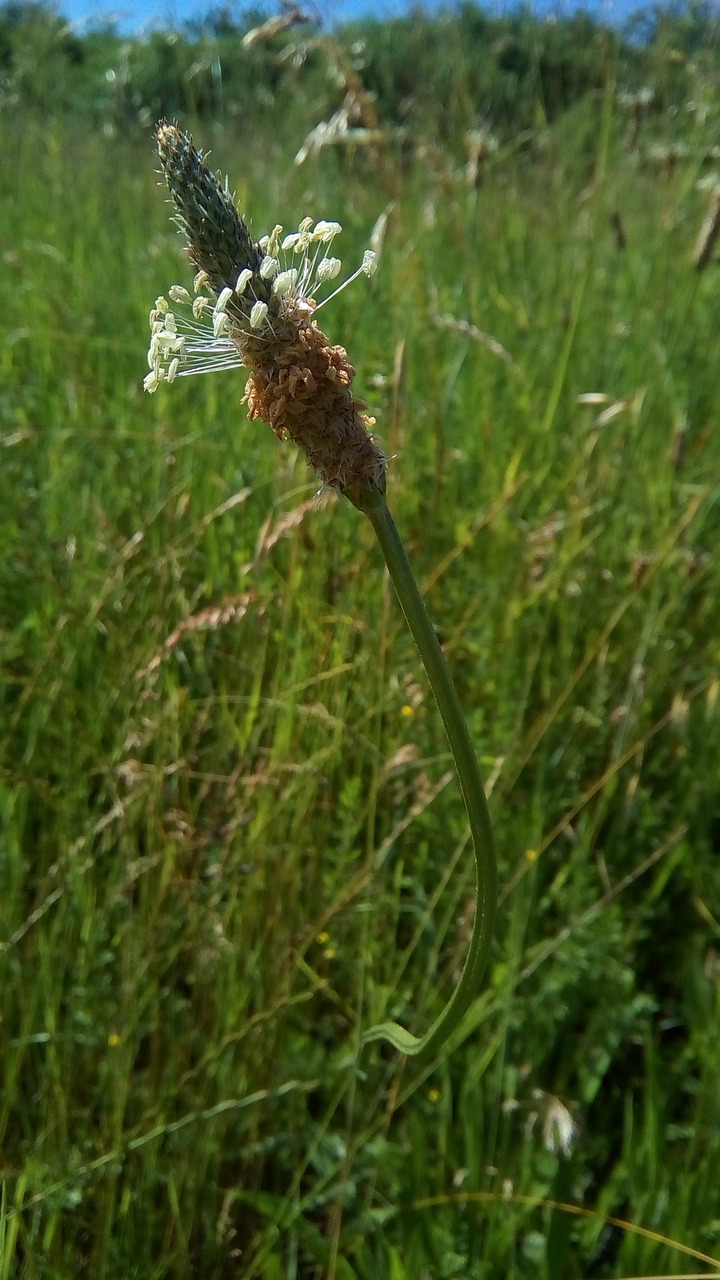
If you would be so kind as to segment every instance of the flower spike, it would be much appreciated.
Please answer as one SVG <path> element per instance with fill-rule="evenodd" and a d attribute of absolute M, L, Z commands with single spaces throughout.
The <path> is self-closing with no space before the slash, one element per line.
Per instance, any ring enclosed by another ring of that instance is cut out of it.
<path fill-rule="evenodd" d="M 300 447 L 321 479 L 358 505 L 365 490 L 384 494 L 386 459 L 370 433 L 363 405 L 349 390 L 355 374 L 343 347 L 332 344 L 315 322 L 316 295 L 340 274 L 341 261 L 327 252 L 342 227 L 336 222 L 303 218 L 297 232 L 283 238 L 281 225 L 255 243 L 224 183 L 211 171 L 190 137 L 176 125 L 163 120 L 155 132 L 157 151 L 191 261 L 197 269 L 194 301 L 182 286 L 172 286 L 169 296 L 178 309 L 172 312 L 165 298 L 158 299 L 150 317 L 152 335 L 145 387 L 149 392 L 181 375 L 244 365 L 249 373 L 245 396 L 251 418 L 266 421 L 280 438 L 289 438 Z M 341 288 L 367 269 L 367 252 L 362 267 Z"/>

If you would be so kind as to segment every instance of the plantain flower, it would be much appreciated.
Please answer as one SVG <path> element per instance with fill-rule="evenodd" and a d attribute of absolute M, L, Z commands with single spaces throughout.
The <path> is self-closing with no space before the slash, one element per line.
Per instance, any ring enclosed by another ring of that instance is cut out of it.
<path fill-rule="evenodd" d="M 158 297 L 150 314 L 151 337 L 145 388 L 149 393 L 181 376 L 243 366 L 249 371 L 245 394 L 250 418 L 267 422 L 280 439 L 288 438 L 301 448 L 321 480 L 359 505 L 367 492 L 385 493 L 386 459 L 370 433 L 364 404 L 353 396 L 351 386 L 355 373 L 343 346 L 333 345 L 316 323 L 316 311 L 360 275 L 373 275 L 378 257 L 368 250 L 359 269 L 323 298 L 328 286 L 340 277 L 341 261 L 330 250 L 341 229 L 340 223 L 304 218 L 296 231 L 284 236 L 281 225 L 255 243 L 227 188 L 209 168 L 190 137 L 175 125 L 164 121 L 158 125 L 155 136 L 160 162 L 195 271 L 194 293 L 174 284 L 166 297 Z"/>
<path fill-rule="evenodd" d="M 225 184 L 211 172 L 189 136 L 166 120 L 157 126 L 155 138 L 161 165 L 196 274 L 193 294 L 178 284 L 157 300 L 150 314 L 151 338 L 145 387 L 150 392 L 178 377 L 217 368 L 245 367 L 248 371 L 245 397 L 251 419 L 261 418 L 282 438 L 288 438 L 301 448 L 323 482 L 345 496 L 370 520 L 438 703 L 458 773 L 473 838 L 478 894 L 467 958 L 458 983 L 446 1005 L 423 1036 L 415 1036 L 395 1022 L 381 1022 L 364 1033 L 363 1044 L 383 1039 L 404 1054 L 434 1056 L 458 1027 L 477 995 L 491 950 L 497 897 L 497 877 L 492 831 L 485 795 L 467 725 L 441 648 L 386 501 L 386 459 L 368 429 L 371 423 L 350 390 L 355 373 L 342 346 L 332 345 L 314 319 L 320 307 L 359 274 L 373 274 L 377 254 L 368 250 L 358 271 L 323 299 L 324 290 L 341 276 L 341 263 L 330 251 L 341 229 L 338 222 L 303 220 L 295 233 L 284 235 L 280 225 L 255 243 Z M 375 227 L 379 244 L 385 219 Z"/>

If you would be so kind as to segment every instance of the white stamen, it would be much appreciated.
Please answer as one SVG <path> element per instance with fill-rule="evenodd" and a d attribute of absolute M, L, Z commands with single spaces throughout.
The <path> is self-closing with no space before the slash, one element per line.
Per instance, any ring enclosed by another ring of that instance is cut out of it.
<path fill-rule="evenodd" d="M 331 257 L 329 258 L 324 258 L 318 265 L 316 272 L 316 281 L 320 284 L 337 277 L 341 269 L 341 260 L 338 258 Z"/>
<path fill-rule="evenodd" d="M 375 268 L 376 256 L 370 251 L 366 251 L 364 255 L 362 265 L 349 277 L 331 294 L 317 305 L 316 311 L 332 300 L 361 274 L 372 274 Z"/>
<path fill-rule="evenodd" d="M 172 285 L 169 290 L 169 296 L 173 301 L 186 304 L 191 304 L 191 296 L 187 289 L 180 285 Z"/>
<path fill-rule="evenodd" d="M 276 258 L 279 246 L 280 238 L 282 234 L 283 228 L 280 224 L 276 224 L 268 238 L 267 253 Z"/>
<path fill-rule="evenodd" d="M 195 294 L 198 294 L 209 282 L 209 277 L 206 271 L 200 269 L 194 278 L 193 286 Z"/>
<path fill-rule="evenodd" d="M 238 296 L 242 296 L 248 283 L 252 277 L 253 273 L 250 269 L 246 268 L 240 272 L 235 288 L 235 291 Z"/>
<path fill-rule="evenodd" d="M 267 316 L 268 311 L 268 307 L 266 303 L 258 301 L 253 306 L 250 316 L 250 325 L 252 329 L 259 329 L 263 324 Z"/>
<path fill-rule="evenodd" d="M 282 298 L 294 290 L 298 277 L 298 271 L 294 267 L 278 273 L 273 284 L 273 293 Z"/>
<path fill-rule="evenodd" d="M 307 217 L 302 219 L 299 225 L 297 240 L 294 246 L 294 253 L 304 252 L 312 241 L 311 229 L 313 225 L 313 219 Z"/>
<path fill-rule="evenodd" d="M 265 280 L 273 278 L 279 272 L 279 263 L 278 258 L 271 256 L 264 257 L 260 267 L 260 277 Z"/>
<path fill-rule="evenodd" d="M 233 290 L 228 287 L 224 287 L 218 297 L 215 307 L 215 312 L 217 313 L 225 311 L 227 304 L 233 295 Z"/>
<path fill-rule="evenodd" d="M 215 310 L 213 317 L 213 332 L 216 339 L 222 336 L 227 332 L 228 326 L 228 318 L 225 312 Z"/>
<path fill-rule="evenodd" d="M 312 239 L 326 243 L 331 242 L 334 237 L 342 232 L 342 226 L 337 222 L 333 222 L 322 220 L 315 225 Z"/>

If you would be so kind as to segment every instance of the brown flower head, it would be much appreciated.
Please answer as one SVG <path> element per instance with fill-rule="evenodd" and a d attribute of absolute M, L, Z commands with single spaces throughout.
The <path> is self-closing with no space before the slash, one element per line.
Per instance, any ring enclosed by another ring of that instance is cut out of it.
<path fill-rule="evenodd" d="M 266 421 L 281 439 L 289 438 L 300 447 L 324 483 L 337 489 L 358 506 L 367 492 L 385 492 L 386 460 L 369 431 L 363 404 L 351 394 L 354 371 L 342 346 L 332 345 L 315 321 L 315 313 L 329 298 L 316 303 L 316 295 L 340 273 L 340 260 L 329 255 L 329 247 L 341 229 L 339 223 L 304 219 L 296 232 L 283 237 L 281 226 L 255 243 L 228 190 L 208 166 L 188 135 L 165 120 L 156 127 L 156 147 L 190 257 L 197 270 L 194 299 L 181 285 L 170 288 L 169 301 L 160 296 L 149 316 L 152 331 L 145 388 L 152 393 L 162 381 L 172 382 L 177 376 L 243 365 L 249 370 L 245 396 L 251 417 Z M 360 273 L 373 274 L 376 256 L 368 251 L 359 270 L 339 287 L 343 288 Z"/>

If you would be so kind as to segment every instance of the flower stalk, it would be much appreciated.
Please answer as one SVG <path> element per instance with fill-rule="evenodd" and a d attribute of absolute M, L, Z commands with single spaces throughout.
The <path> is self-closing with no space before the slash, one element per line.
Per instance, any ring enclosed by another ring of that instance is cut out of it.
<path fill-rule="evenodd" d="M 158 298 L 150 315 L 151 336 L 145 389 L 153 393 L 162 382 L 216 368 L 244 367 L 249 371 L 245 395 L 250 418 L 264 420 L 281 439 L 292 439 L 324 483 L 349 499 L 371 522 L 440 709 L 457 771 L 472 833 L 477 873 L 477 907 L 469 950 L 461 978 L 446 1007 L 424 1036 L 418 1038 L 394 1022 L 385 1022 L 365 1032 L 364 1043 L 385 1039 L 402 1053 L 430 1055 L 442 1047 L 477 997 L 491 948 L 496 906 L 496 872 L 491 823 L 474 750 L 453 682 L 385 498 L 387 461 L 369 429 L 374 424 L 350 389 L 355 373 L 342 346 L 332 345 L 315 321 L 321 291 L 340 274 L 341 261 L 329 255 L 329 247 L 341 229 L 338 223 L 303 219 L 297 231 L 283 237 L 281 226 L 255 243 L 225 184 L 212 173 L 189 135 L 165 120 L 157 126 L 155 138 L 161 165 L 196 274 L 194 299 L 183 286 L 172 286 L 168 299 Z M 359 270 L 335 289 L 335 294 L 360 273 L 373 274 L 377 257 L 368 251 Z"/>
<path fill-rule="evenodd" d="M 476 868 L 476 909 L 469 949 L 459 981 L 448 1003 L 424 1036 L 416 1037 L 395 1022 L 381 1023 L 365 1033 L 364 1042 L 385 1039 L 404 1054 L 429 1056 L 438 1051 L 457 1028 L 480 992 L 482 980 L 488 963 L 494 932 L 497 896 L 497 873 L 492 826 L 475 752 L 460 702 L 441 647 L 419 590 L 402 541 L 384 497 L 368 493 L 360 508 L 371 521 L 403 612 L 418 649 L 440 711 L 458 776 L 471 830 Z"/>

